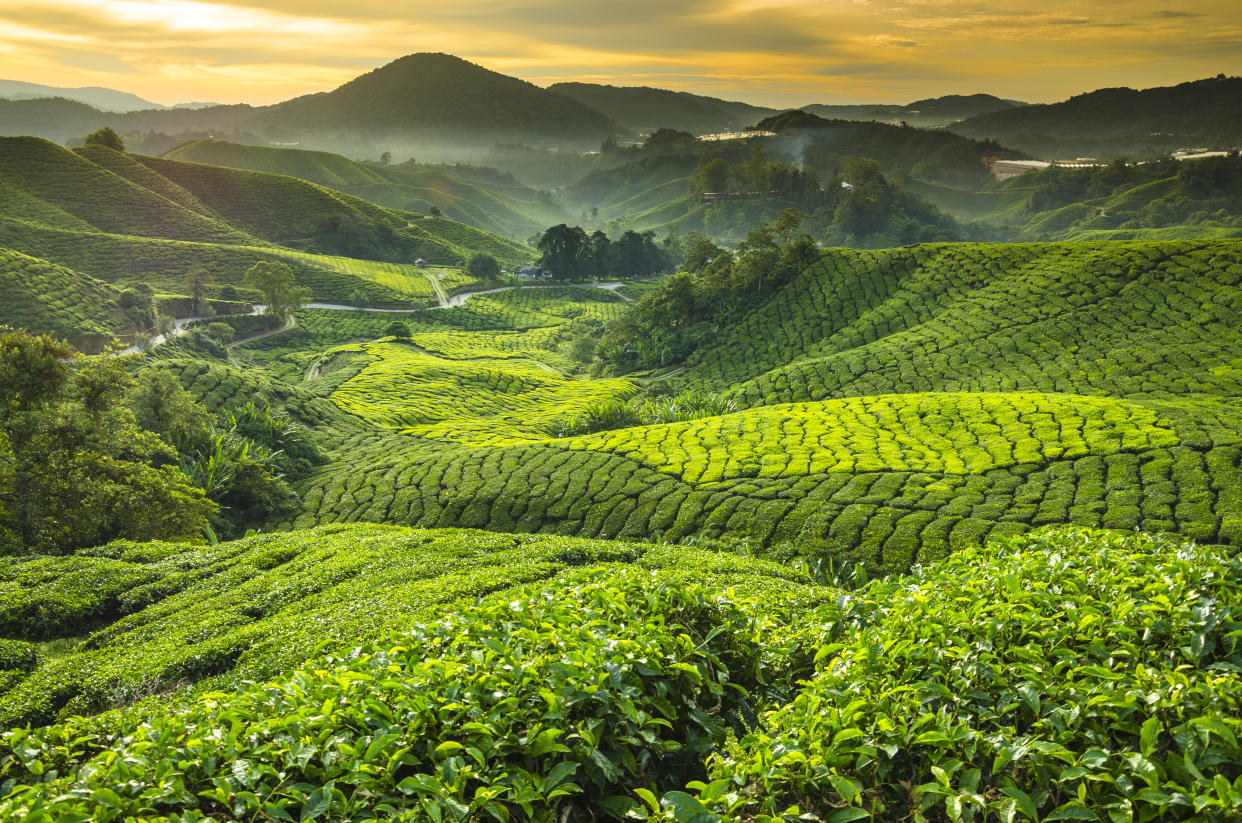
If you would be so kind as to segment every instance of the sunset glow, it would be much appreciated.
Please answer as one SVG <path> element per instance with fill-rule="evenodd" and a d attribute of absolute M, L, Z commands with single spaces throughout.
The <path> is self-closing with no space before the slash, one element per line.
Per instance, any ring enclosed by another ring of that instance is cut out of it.
<path fill-rule="evenodd" d="M 541 84 L 569 79 L 626 85 L 654 85 L 770 104 L 899 102 L 948 93 L 986 92 L 1017 99 L 1048 101 L 1109 85 L 1152 86 L 1242 70 L 1242 26 L 1233 3 L 1214 0 L 1184 11 L 1157 0 L 1091 1 L 1051 9 L 1008 0 L 981 5 L 955 0 L 741 0 L 730 2 L 636 0 L 604 6 L 572 0 L 464 0 L 458 4 L 268 0 L 20 0 L 0 6 L 0 77 L 63 86 L 99 85 L 123 89 L 162 103 L 204 99 L 262 104 L 335 87 L 364 71 L 416 51 L 444 51 Z"/>

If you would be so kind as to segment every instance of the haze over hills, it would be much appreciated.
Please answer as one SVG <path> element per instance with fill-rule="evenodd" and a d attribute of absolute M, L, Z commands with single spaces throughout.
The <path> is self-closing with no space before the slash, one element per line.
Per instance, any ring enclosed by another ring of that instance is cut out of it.
<path fill-rule="evenodd" d="M 972 137 L 987 137 L 1044 159 L 1065 159 L 1088 156 L 1104 159 L 1129 155 L 1141 157 L 1165 156 L 1173 150 L 1206 147 L 1225 149 L 1242 147 L 1242 77 L 1219 76 L 1171 86 L 1138 90 L 1127 88 L 1103 89 L 1079 95 L 1059 103 L 1026 106 L 979 115 L 949 127 L 955 132 Z"/>
<path fill-rule="evenodd" d="M 65 88 L 26 82 L 0 79 L 0 99 L 18 100 L 30 99 L 62 98 L 83 103 L 105 112 L 125 112 L 152 109 L 162 109 L 166 107 L 126 92 L 99 87 Z"/>
<path fill-rule="evenodd" d="M 626 129 L 634 132 L 651 133 L 661 128 L 669 128 L 687 131 L 696 135 L 739 130 L 779 110 L 694 94 L 649 87 L 627 87 L 571 82 L 552 84 L 548 89 L 577 100 L 610 117 Z"/>
<path fill-rule="evenodd" d="M 1006 100 L 987 94 L 955 95 L 920 100 L 904 105 L 836 105 L 812 104 L 800 107 L 804 111 L 829 119 L 854 120 L 874 120 L 891 124 L 904 122 L 914 126 L 925 127 L 943 126 L 978 115 L 1020 107 L 1027 104 L 1018 101 Z"/>

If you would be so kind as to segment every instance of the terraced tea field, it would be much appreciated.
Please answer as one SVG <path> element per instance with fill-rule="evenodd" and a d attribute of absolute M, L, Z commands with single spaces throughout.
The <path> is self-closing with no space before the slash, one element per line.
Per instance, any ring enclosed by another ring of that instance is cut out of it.
<path fill-rule="evenodd" d="M 627 308 L 617 294 L 585 287 L 522 290 L 475 296 L 464 307 L 408 313 L 409 341 L 384 338 L 393 314 L 303 310 L 296 330 L 236 349 L 239 357 L 314 403 L 321 441 L 335 459 L 299 484 L 302 510 L 279 527 L 356 520 L 649 540 L 719 539 L 778 557 L 811 556 L 861 562 L 876 571 L 900 571 L 987 538 L 1058 524 L 1171 532 L 1205 542 L 1242 545 L 1242 340 L 1242 246 L 1233 240 L 1202 243 L 1156 243 L 922 246 L 878 252 L 834 250 L 731 327 L 723 329 L 667 380 L 590 377 L 576 370 L 565 349 L 570 329 L 616 317 Z M 556 438 L 559 423 L 657 387 L 663 392 L 710 391 L 734 399 L 740 410 L 723 416 Z"/>

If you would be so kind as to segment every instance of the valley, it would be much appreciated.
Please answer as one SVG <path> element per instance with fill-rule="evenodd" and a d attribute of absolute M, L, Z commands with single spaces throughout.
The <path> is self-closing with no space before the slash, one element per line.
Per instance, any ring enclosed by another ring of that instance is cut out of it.
<path fill-rule="evenodd" d="M 1242 809 L 1242 140 L 1220 102 L 1237 78 L 1031 105 L 981 92 L 892 104 L 768 108 L 690 92 L 574 81 L 537 86 L 444 54 L 412 54 L 335 89 L 274 104 L 101 113 L 75 100 L 0 100 L 16 134 L 0 141 L 0 821 L 49 821 L 722 821 L 1231 821 Z M 1180 99 L 1185 138 L 1225 147 L 1220 157 L 1163 159 L 1175 141 L 1139 139 L 1169 95 Z M 1054 166 L 995 181 L 989 164 L 1053 150 L 1115 148 L 1100 165 Z M 1113 121 L 1064 124 L 1095 99 Z"/>

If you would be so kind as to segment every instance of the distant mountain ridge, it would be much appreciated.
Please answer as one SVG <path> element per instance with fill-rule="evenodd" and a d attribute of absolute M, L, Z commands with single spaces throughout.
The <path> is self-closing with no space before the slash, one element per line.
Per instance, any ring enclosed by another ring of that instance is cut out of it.
<path fill-rule="evenodd" d="M 828 119 L 861 120 L 873 120 L 894 124 L 901 122 L 920 127 L 933 127 L 942 126 L 974 116 L 1018 108 L 1028 105 L 1020 101 L 1008 100 L 987 94 L 953 95 L 929 98 L 902 105 L 835 105 L 813 104 L 801 107 L 803 111 Z"/>
<path fill-rule="evenodd" d="M 30 99 L 59 98 L 81 102 L 105 112 L 125 112 L 149 109 L 165 109 L 166 107 L 130 93 L 102 87 L 84 87 L 76 88 L 58 87 L 26 82 L 0 79 L 0 98 L 14 100 Z"/>
<path fill-rule="evenodd" d="M 1104 158 L 1128 154 L 1155 155 L 1186 147 L 1237 147 L 1242 145 L 1242 77 L 1219 76 L 1175 85 L 1138 90 L 1127 88 L 1100 89 L 1057 103 L 1030 106 L 981 114 L 949 128 L 968 137 L 986 137 L 1039 157 L 1057 159 L 1086 155 Z"/>
<path fill-rule="evenodd" d="M 615 131 L 613 120 L 578 101 L 447 54 L 420 53 L 406 56 L 358 77 L 331 92 L 303 96 L 262 109 L 254 121 L 294 129 L 364 129 L 377 134 L 434 133 L 510 133 L 603 140 Z"/>
<path fill-rule="evenodd" d="M 631 131 L 652 132 L 660 128 L 671 128 L 701 134 L 738 129 L 781 110 L 705 96 L 645 86 L 625 87 L 574 82 L 563 82 L 548 86 L 550 90 L 572 98 L 603 113 Z"/>

